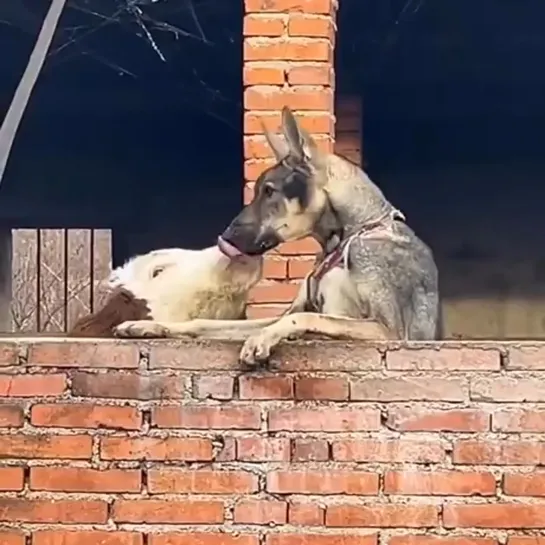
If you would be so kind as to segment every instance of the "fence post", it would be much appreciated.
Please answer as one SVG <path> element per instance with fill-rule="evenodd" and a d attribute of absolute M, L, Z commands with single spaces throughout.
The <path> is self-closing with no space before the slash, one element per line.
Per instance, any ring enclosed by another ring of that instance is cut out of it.
<path fill-rule="evenodd" d="M 0 332 L 11 332 L 12 328 L 11 317 L 12 283 L 12 232 L 10 228 L 0 228 Z"/>

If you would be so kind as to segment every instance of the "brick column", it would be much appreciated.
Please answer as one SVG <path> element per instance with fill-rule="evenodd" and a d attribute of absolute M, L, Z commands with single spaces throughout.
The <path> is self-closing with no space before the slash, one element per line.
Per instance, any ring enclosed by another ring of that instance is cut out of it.
<path fill-rule="evenodd" d="M 362 166 L 363 157 L 362 126 L 362 102 L 361 97 L 340 95 L 336 101 L 336 128 L 335 153 L 342 156 L 359 165 Z"/>
<path fill-rule="evenodd" d="M 274 161 L 261 131 L 260 120 L 263 119 L 267 127 L 275 129 L 280 125 L 280 109 L 287 104 L 324 150 L 332 151 L 334 144 L 334 72 L 333 61 L 337 0 L 245 0 L 244 37 L 244 108 L 245 202 L 251 199 L 254 183 L 259 174 Z M 284 244 L 266 260 L 265 277 L 261 284 L 254 289 L 249 316 L 267 316 L 279 314 L 294 298 L 301 279 L 311 268 L 318 246 L 312 239 Z"/>

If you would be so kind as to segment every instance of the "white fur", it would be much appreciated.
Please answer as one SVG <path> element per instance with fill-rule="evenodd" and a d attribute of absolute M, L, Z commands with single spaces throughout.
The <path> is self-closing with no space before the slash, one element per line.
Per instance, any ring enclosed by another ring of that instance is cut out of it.
<path fill-rule="evenodd" d="M 136 297 L 147 301 L 154 320 L 180 322 L 198 318 L 231 320 L 240 318 L 247 303 L 248 291 L 261 279 L 262 269 L 262 258 L 245 257 L 234 259 L 227 258 L 216 245 L 199 251 L 179 248 L 159 249 L 130 259 L 123 265 L 113 270 L 106 283 L 109 289 L 124 287 Z"/>

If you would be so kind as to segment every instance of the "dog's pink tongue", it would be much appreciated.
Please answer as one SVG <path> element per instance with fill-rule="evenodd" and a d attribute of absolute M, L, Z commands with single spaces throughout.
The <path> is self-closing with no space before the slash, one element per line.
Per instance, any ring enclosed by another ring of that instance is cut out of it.
<path fill-rule="evenodd" d="M 230 258 L 234 258 L 239 257 L 245 255 L 233 245 L 219 236 L 217 242 L 218 247 L 223 254 Z"/>

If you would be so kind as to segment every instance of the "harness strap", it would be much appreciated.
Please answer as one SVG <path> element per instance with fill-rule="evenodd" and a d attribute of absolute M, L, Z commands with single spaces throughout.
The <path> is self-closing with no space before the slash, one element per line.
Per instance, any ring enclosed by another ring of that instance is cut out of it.
<path fill-rule="evenodd" d="M 367 237 L 378 232 L 388 230 L 390 236 L 394 235 L 391 230 L 392 225 L 384 225 L 384 220 L 388 218 L 393 222 L 396 219 L 406 220 L 404 216 L 399 210 L 394 209 L 375 221 L 364 226 L 359 230 L 340 242 L 336 248 L 324 258 L 320 264 L 308 275 L 306 282 L 306 287 L 307 301 L 314 302 L 320 280 L 324 277 L 326 273 L 336 267 L 341 266 L 347 270 L 349 266 L 349 252 L 351 243 L 358 237 Z M 313 283 L 314 289 L 310 288 Z"/>

